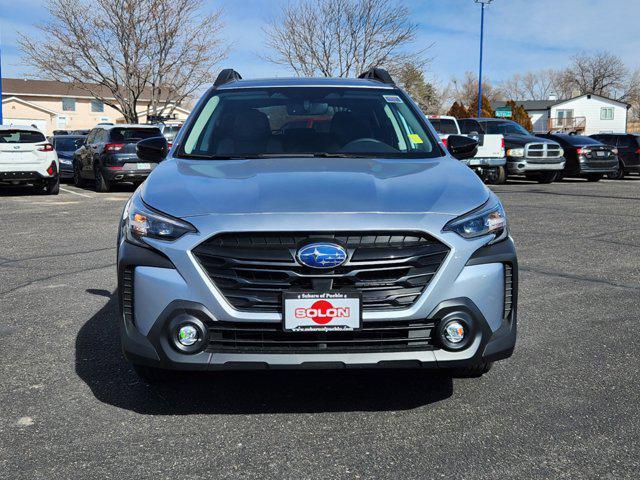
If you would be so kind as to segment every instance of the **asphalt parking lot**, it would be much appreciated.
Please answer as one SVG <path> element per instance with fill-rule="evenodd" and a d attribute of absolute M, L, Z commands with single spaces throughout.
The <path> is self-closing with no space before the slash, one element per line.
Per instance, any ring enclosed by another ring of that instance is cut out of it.
<path fill-rule="evenodd" d="M 479 379 L 455 379 L 423 372 L 282 372 L 221 374 L 191 377 L 170 386 L 154 387 L 141 383 L 120 355 L 116 317 L 115 240 L 118 217 L 132 187 L 104 195 L 66 185 L 58 197 L 35 195 L 24 189 L 0 188 L 0 302 L 2 306 L 0 380 L 0 479 L 129 478 L 183 479 L 190 478 L 364 479 L 633 478 L 640 478 L 640 341 L 638 335 L 640 299 L 640 176 L 621 181 L 567 181 L 549 185 L 515 182 L 493 188 L 505 202 L 520 258 L 519 340 L 515 355 Z"/>

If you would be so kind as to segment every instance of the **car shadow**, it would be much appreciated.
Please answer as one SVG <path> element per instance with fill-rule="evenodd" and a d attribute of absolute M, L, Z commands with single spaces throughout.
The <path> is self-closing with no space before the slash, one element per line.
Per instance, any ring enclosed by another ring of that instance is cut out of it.
<path fill-rule="evenodd" d="M 143 414 L 165 415 L 214 414 L 304 413 L 364 411 L 391 411 L 413 409 L 449 398 L 452 394 L 453 382 L 451 377 L 426 371 L 414 370 L 260 371 L 256 372 L 244 371 L 180 374 L 180 378 L 160 386 L 144 384 L 123 357 L 120 346 L 116 296 L 112 294 L 107 304 L 88 320 L 81 328 L 76 339 L 76 373 L 89 387 L 97 399 L 104 403 Z M 88 293 L 104 296 L 104 290 L 87 290 Z"/>
<path fill-rule="evenodd" d="M 0 197 L 19 196 L 44 196 L 45 192 L 43 188 L 38 188 L 31 186 L 26 186 L 22 185 L 16 186 L 2 185 L 4 186 L 0 186 Z"/>

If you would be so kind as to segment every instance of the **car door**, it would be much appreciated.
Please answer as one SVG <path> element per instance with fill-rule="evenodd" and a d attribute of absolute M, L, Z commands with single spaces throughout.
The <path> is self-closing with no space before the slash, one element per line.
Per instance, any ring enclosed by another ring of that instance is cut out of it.
<path fill-rule="evenodd" d="M 95 178 L 95 165 L 99 163 L 99 156 L 101 155 L 104 144 L 105 143 L 104 138 L 107 133 L 104 129 L 96 128 L 94 132 L 94 136 L 92 141 L 89 145 L 88 154 L 87 175 L 91 178 Z"/>
<path fill-rule="evenodd" d="M 89 146 L 94 136 L 94 132 L 92 130 L 88 135 L 84 144 L 81 148 L 77 150 L 75 156 L 75 160 L 78 164 L 79 169 L 82 177 L 86 177 L 87 172 L 86 166 L 88 161 L 87 157 L 88 157 Z"/>
<path fill-rule="evenodd" d="M 629 135 L 619 135 L 617 145 L 619 156 L 625 167 L 634 167 L 640 165 L 640 148 L 635 136 Z"/>

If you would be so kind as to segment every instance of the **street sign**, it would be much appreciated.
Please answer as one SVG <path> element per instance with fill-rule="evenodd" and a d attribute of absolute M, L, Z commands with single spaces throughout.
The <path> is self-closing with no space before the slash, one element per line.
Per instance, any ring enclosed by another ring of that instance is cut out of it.
<path fill-rule="evenodd" d="M 496 117 L 501 118 L 511 118 L 512 116 L 512 111 L 510 107 L 501 107 L 497 109 L 496 108 L 495 115 Z"/>

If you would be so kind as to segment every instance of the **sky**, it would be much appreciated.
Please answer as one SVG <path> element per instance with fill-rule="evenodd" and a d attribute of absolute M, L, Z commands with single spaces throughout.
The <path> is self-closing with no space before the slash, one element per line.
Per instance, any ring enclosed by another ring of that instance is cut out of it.
<path fill-rule="evenodd" d="M 620 56 L 631 69 L 640 68 L 640 33 L 638 26 L 640 15 L 640 0 L 494 0 L 486 9 L 485 30 L 484 74 L 490 81 L 499 82 L 518 72 L 550 68 L 560 68 L 567 65 L 571 56 L 581 51 L 592 52 L 605 49 Z M 427 54 L 432 58 L 428 74 L 429 79 L 445 82 L 452 76 L 461 77 L 467 71 L 478 71 L 480 8 L 473 0 L 403 0 L 404 4 L 410 7 L 412 19 L 420 28 L 413 48 L 420 50 L 432 44 Z M 207 9 L 223 8 L 226 26 L 225 35 L 233 45 L 230 55 L 221 67 L 233 67 L 246 78 L 256 77 L 285 76 L 291 73 L 287 69 L 267 63 L 261 56 L 265 54 L 263 29 L 277 13 L 281 0 L 204 0 Z M 2 50 L 2 72 L 5 77 L 21 77 L 32 72 L 22 64 L 17 42 L 18 32 L 38 38 L 40 34 L 35 24 L 47 21 L 48 15 L 44 7 L 46 0 L 0 0 L 0 43 Z M 294 4 L 298 0 L 288 0 Z"/>

